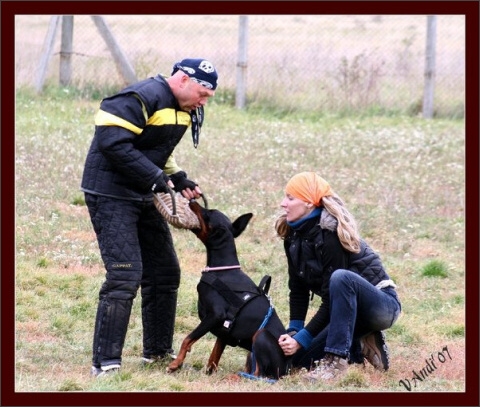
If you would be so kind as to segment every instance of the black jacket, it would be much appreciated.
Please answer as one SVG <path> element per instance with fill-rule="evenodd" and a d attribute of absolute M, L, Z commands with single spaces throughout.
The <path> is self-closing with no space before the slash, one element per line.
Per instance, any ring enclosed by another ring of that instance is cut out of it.
<path fill-rule="evenodd" d="M 129 86 L 117 94 L 102 100 L 99 111 L 95 118 L 95 133 L 86 160 L 81 185 L 81 189 L 85 192 L 124 199 L 153 200 L 151 188 L 163 169 L 168 175 L 180 171 L 172 155 L 174 149 L 181 139 L 190 124 L 190 113 L 181 110 L 166 80 L 159 75 Z"/>
<path fill-rule="evenodd" d="M 308 308 L 310 293 L 320 296 L 322 300 L 321 306 L 309 323 L 305 327 L 312 336 L 316 336 L 327 326 L 330 320 L 329 299 L 329 288 L 330 278 L 333 272 L 338 269 L 344 269 L 352 271 L 360 275 L 374 285 L 389 278 L 378 255 L 362 239 L 360 253 L 352 253 L 344 249 L 337 235 L 335 218 L 323 210 L 320 216 L 308 220 L 298 228 L 292 231 L 284 240 L 284 247 L 288 263 L 290 298 L 290 320 L 305 320 Z"/>

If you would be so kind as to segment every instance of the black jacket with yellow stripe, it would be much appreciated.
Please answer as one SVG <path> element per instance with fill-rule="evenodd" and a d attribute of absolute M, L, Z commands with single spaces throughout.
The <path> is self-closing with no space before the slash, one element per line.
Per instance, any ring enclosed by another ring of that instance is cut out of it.
<path fill-rule="evenodd" d="M 82 191 L 94 194 L 124 199 L 145 200 L 153 200 L 151 188 L 163 169 L 168 175 L 182 170 L 176 163 L 172 154 L 190 124 L 190 113 L 181 110 L 166 80 L 158 74 L 156 77 L 147 79 L 130 86 L 113 96 L 103 99 L 95 119 L 95 133 L 86 159 L 81 186 Z"/>

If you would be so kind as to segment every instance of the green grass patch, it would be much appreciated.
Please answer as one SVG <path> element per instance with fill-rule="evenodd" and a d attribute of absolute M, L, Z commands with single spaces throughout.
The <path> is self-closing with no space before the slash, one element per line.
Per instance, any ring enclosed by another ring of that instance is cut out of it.
<path fill-rule="evenodd" d="M 448 277 L 448 268 L 446 264 L 442 261 L 438 260 L 433 260 L 429 262 L 422 268 L 422 275 L 426 277 L 437 277 L 444 278 Z"/>

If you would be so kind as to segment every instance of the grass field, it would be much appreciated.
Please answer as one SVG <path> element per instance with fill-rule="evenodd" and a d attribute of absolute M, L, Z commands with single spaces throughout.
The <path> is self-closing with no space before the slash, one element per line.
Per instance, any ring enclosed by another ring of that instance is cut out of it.
<path fill-rule="evenodd" d="M 465 330 L 466 313 L 465 278 L 465 132 L 463 120 L 426 120 L 408 117 L 324 117 L 313 120 L 294 114 L 282 117 L 242 112 L 213 101 L 206 109 L 206 121 L 198 149 L 194 149 L 188 132 L 177 149 L 177 161 L 203 189 L 211 207 L 220 209 L 233 218 L 245 212 L 254 212 L 254 219 L 237 243 L 243 269 L 257 282 L 267 273 L 273 277 L 271 292 L 276 309 L 283 320 L 288 321 L 286 268 L 281 241 L 275 236 L 273 225 L 286 181 L 296 172 L 313 169 L 330 181 L 333 189 L 343 197 L 361 225 L 361 233 L 383 259 L 389 273 L 397 284 L 404 311 L 397 323 L 386 332 L 391 354 L 391 369 L 382 375 L 369 367 L 351 369 L 342 381 L 332 384 L 305 385 L 298 375 L 291 375 L 273 385 L 239 378 L 236 374 L 244 365 L 245 351 L 227 347 L 216 375 L 206 376 L 203 371 L 215 338 L 209 334 L 197 343 L 187 358 L 185 368 L 173 375 L 166 374 L 163 368 L 141 369 L 141 324 L 139 297 L 135 301 L 125 345 L 122 374 L 103 380 L 93 380 L 89 375 L 92 335 L 98 293 L 104 274 L 95 238 L 79 187 L 83 164 L 93 131 L 93 120 L 99 101 L 77 97 L 74 90 L 53 88 L 41 96 L 23 89 L 16 94 L 15 174 L 16 192 L 15 391 L 20 392 L 135 392 L 207 393 L 322 392 L 368 393 L 377 392 L 465 392 Z M 182 230 L 172 230 L 182 269 L 174 342 L 177 350 L 185 335 L 197 324 L 196 291 L 200 270 L 205 264 L 204 250 L 193 234 Z M 423 381 L 413 381 L 414 372 L 421 372 L 432 357 L 436 367 Z M 312 313 L 319 304 L 316 299 L 311 306 Z"/>

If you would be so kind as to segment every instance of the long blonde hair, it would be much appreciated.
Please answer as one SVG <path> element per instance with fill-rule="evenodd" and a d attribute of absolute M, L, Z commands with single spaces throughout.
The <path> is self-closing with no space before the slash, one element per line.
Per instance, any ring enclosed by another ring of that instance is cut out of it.
<path fill-rule="evenodd" d="M 345 206 L 344 202 L 337 194 L 333 193 L 332 195 L 323 197 L 320 202 L 320 207 L 322 207 L 332 216 L 337 220 L 337 234 L 342 245 L 348 252 L 358 253 L 360 250 L 360 236 L 357 224 L 353 216 Z M 282 214 L 276 219 L 275 226 L 276 233 L 280 238 L 285 239 L 290 232 L 291 228 L 287 223 L 286 218 L 286 214 Z"/>

